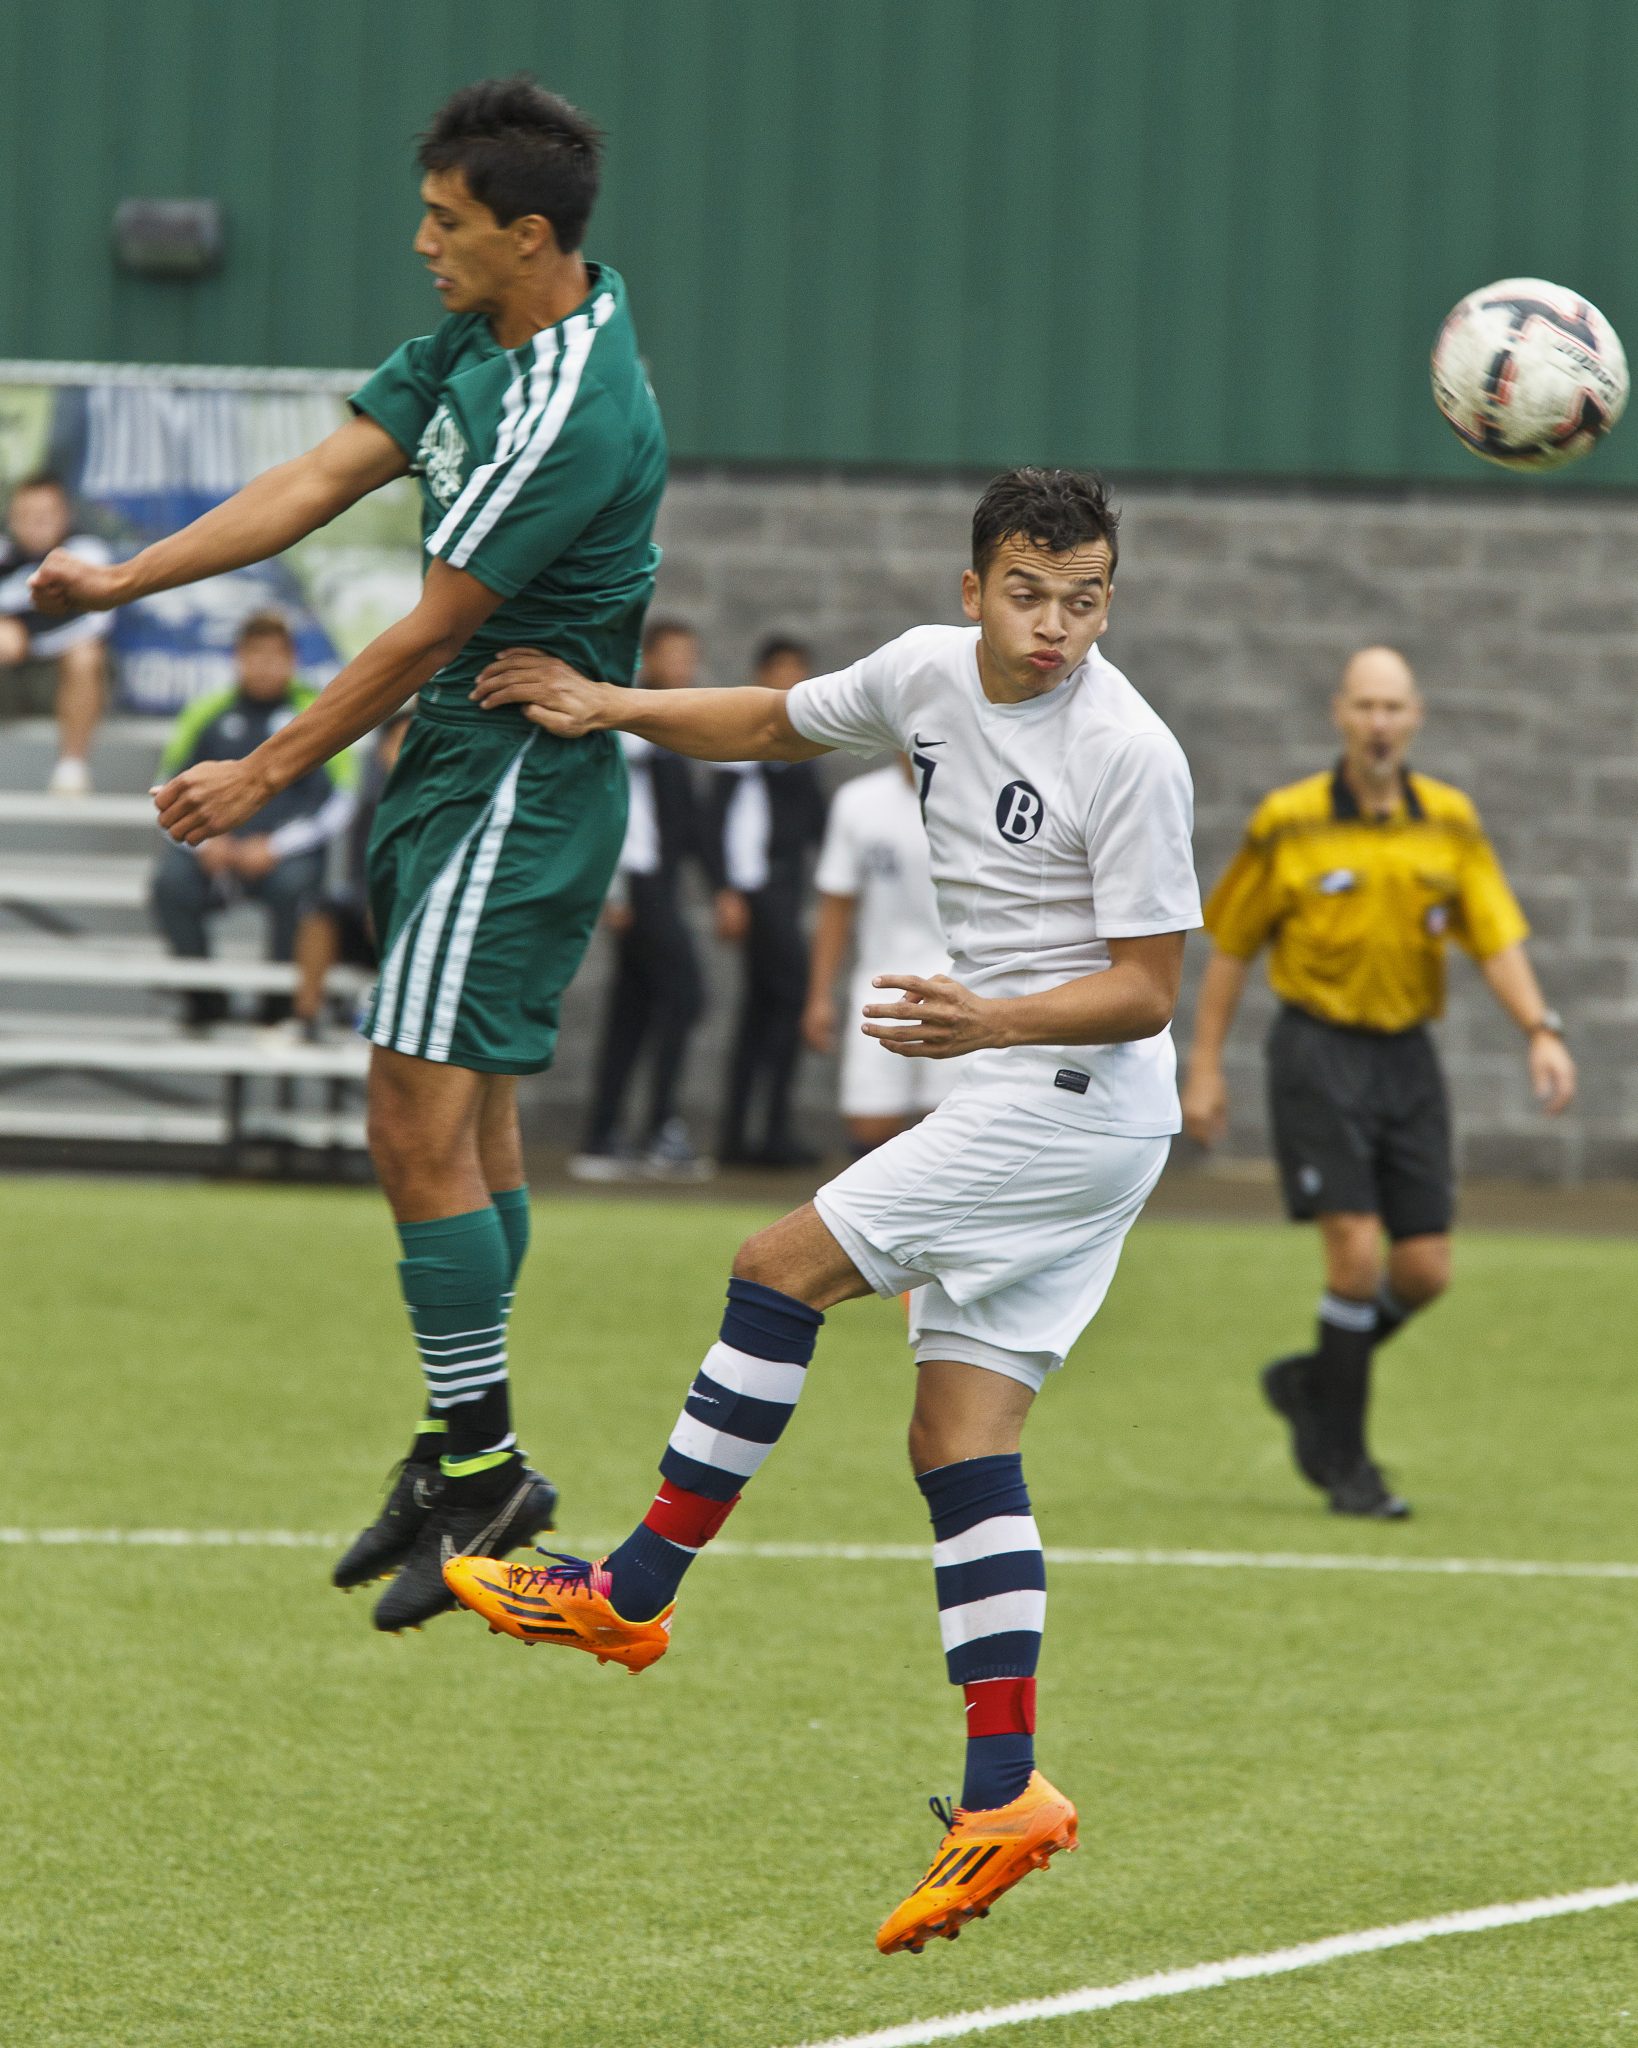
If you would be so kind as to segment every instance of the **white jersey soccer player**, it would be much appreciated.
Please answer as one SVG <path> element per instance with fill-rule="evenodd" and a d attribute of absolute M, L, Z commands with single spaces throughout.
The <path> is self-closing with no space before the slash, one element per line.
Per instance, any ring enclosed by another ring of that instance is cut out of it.
<path fill-rule="evenodd" d="M 874 997 L 873 975 L 897 969 L 924 976 L 950 973 L 950 965 L 931 877 L 929 849 L 913 772 L 903 755 L 891 765 L 842 784 L 831 800 L 814 883 L 820 897 L 805 1034 L 819 1050 L 830 1051 L 835 1034 L 831 983 L 851 940 L 849 1007 L 855 1025 L 840 1036 L 840 1108 L 855 1144 L 870 1146 L 938 1105 L 961 1076 L 959 1061 L 903 1061 L 857 1028 L 857 1020 Z"/>
<path fill-rule="evenodd" d="M 704 758 L 799 759 L 826 748 L 905 752 L 915 770 L 952 974 L 881 973 L 862 1028 L 907 1061 L 963 1059 L 958 1085 L 924 1121 L 860 1159 L 806 1205 L 740 1247 L 724 1318 L 661 1460 L 662 1487 L 640 1526 L 605 1559 L 532 1568 L 455 1557 L 445 1568 L 451 1589 L 504 1633 L 574 1646 L 639 1670 L 666 1652 L 684 1569 L 718 1529 L 793 1413 L 824 1311 L 861 1293 L 911 1290 L 917 1382 L 909 1452 L 930 1513 L 946 1675 L 965 1689 L 967 1745 L 963 1797 L 928 1874 L 877 1931 L 883 1953 L 954 1935 L 1027 1872 L 1076 1840 L 1075 1807 L 1034 1768 L 1034 1675 L 1045 1614 L 1045 1566 L 1018 1450 L 1028 1408 L 1104 1299 L 1125 1236 L 1160 1171 L 1180 1119 L 1170 1030 L 1186 931 L 1200 923 L 1188 765 L 1166 726 L 1094 644 L 1106 626 L 1116 561 L 1116 519 L 1098 479 L 1026 468 L 996 478 L 978 504 L 961 598 L 972 628 L 919 627 L 841 672 L 775 691 L 703 692 L 652 706 L 526 650 L 502 655 L 478 681 L 480 699 L 527 705 L 534 720 L 565 736 L 617 726 Z"/>
<path fill-rule="evenodd" d="M 919 778 L 933 879 L 954 978 L 980 998 L 1027 996 L 1109 967 L 1109 941 L 1192 929 L 1201 919 L 1191 846 L 1192 790 L 1183 752 L 1159 718 L 1097 649 L 1054 690 L 1020 703 L 991 703 L 979 682 L 977 628 L 919 627 L 843 672 L 798 684 L 787 699 L 790 724 L 809 741 L 868 754 L 890 745 L 907 753 Z M 854 1166 L 819 1192 L 814 1205 L 859 1272 L 884 1295 L 911 1289 L 911 1332 L 919 1360 L 957 1358 L 1040 1386 L 1102 1303 L 1125 1235 L 1159 1173 L 1180 1121 L 1170 1029 L 1125 1044 L 1001 1046 L 969 1052 L 958 1084 L 932 1119 Z"/>

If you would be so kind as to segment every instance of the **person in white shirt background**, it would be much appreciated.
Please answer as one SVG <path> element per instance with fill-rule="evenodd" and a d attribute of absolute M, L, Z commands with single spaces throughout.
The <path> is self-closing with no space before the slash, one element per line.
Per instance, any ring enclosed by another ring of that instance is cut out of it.
<path fill-rule="evenodd" d="M 20 481 L 12 492 L 0 541 L 0 671 L 33 662 L 53 664 L 52 697 L 58 728 L 58 757 L 48 785 L 54 794 L 79 795 L 90 790 L 89 751 L 103 710 L 106 682 L 106 639 L 113 623 L 109 612 L 86 612 L 65 617 L 37 612 L 29 587 L 30 576 L 58 546 L 85 560 L 107 563 L 112 553 L 99 537 L 75 532 L 73 507 L 64 484 L 45 472 Z"/>
<path fill-rule="evenodd" d="M 908 1449 L 930 1516 L 946 1674 L 967 1696 L 964 1793 L 929 1873 L 877 1930 L 884 1954 L 954 1936 L 1015 1882 L 1076 1841 L 1076 1808 L 1034 1768 L 1035 1673 L 1045 1615 L 1044 1559 L 1019 1455 L 1023 1425 L 1036 1396 L 1103 1303 L 1126 1235 L 1159 1175 L 1180 1120 L 1170 1022 L 1180 987 L 1185 933 L 1200 924 L 1189 767 L 1172 733 L 1095 645 L 1106 628 L 1117 560 L 1117 518 L 1100 478 L 1023 468 L 995 478 L 977 505 L 961 603 L 972 627 L 920 626 L 841 672 L 775 690 L 636 693 L 580 677 L 551 656 L 508 650 L 477 679 L 479 702 L 524 705 L 530 718 L 563 736 L 620 727 L 697 758 L 803 760 L 828 749 L 906 752 L 917 774 L 951 976 L 881 972 L 861 1027 L 902 1059 L 965 1059 L 962 1080 L 924 1121 L 858 1160 L 798 1210 L 746 1240 L 734 1261 L 721 1334 L 700 1368 L 661 1462 L 662 1485 L 641 1524 L 605 1558 L 513 1567 L 476 1556 L 446 1560 L 446 1584 L 502 1633 L 577 1647 L 640 1671 L 671 1647 L 677 1588 L 793 1415 L 825 1311 L 848 1299 L 911 1289 L 910 1335 L 918 1370 Z"/>
<path fill-rule="evenodd" d="M 802 1022 L 804 1040 L 816 1053 L 831 1054 L 838 1048 L 836 985 L 851 946 L 854 961 L 846 1009 L 850 1023 L 872 999 L 872 974 L 897 968 L 927 977 L 950 973 L 931 877 L 930 858 L 912 764 L 902 753 L 892 764 L 846 782 L 833 796 L 815 878 L 819 902 L 810 954 L 809 989 Z M 841 1033 L 839 1087 L 841 1111 L 854 1152 L 862 1154 L 894 1137 L 942 1101 L 961 1075 L 960 1061 L 904 1061 L 858 1030 Z"/>

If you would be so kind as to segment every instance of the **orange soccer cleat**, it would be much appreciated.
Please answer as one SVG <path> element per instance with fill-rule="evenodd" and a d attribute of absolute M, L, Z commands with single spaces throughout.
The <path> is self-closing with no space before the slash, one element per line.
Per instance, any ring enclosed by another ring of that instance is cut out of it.
<path fill-rule="evenodd" d="M 1074 1806 L 1036 1770 L 1021 1795 L 1005 1807 L 974 1811 L 951 1809 L 938 1800 L 928 1802 L 948 1828 L 925 1878 L 880 1927 L 875 1940 L 881 1953 L 920 1952 L 928 1939 L 955 1939 L 966 1921 L 985 1915 L 996 1900 L 1033 1869 L 1045 1868 L 1054 1853 L 1077 1848 L 1078 1817 Z"/>
<path fill-rule="evenodd" d="M 542 1566 L 512 1564 L 480 1556 L 458 1555 L 446 1558 L 443 1567 L 444 1582 L 459 1602 L 485 1618 L 493 1632 L 504 1632 L 528 1644 L 555 1643 L 596 1654 L 600 1663 L 617 1662 L 634 1674 L 657 1661 L 668 1649 L 675 1602 L 651 1621 L 631 1622 L 618 1615 L 608 1596 L 609 1579 L 602 1559 L 595 1562 L 541 1551 L 537 1554 L 556 1561 Z"/>

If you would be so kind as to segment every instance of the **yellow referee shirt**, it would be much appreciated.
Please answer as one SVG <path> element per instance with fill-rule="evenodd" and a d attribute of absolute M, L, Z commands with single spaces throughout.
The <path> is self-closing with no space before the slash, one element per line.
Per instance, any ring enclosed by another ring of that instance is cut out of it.
<path fill-rule="evenodd" d="M 1529 929 L 1468 796 L 1422 774 L 1405 774 L 1396 811 L 1382 821 L 1364 817 L 1339 768 L 1274 790 L 1253 813 L 1244 842 L 1213 891 L 1203 913 L 1207 931 L 1225 953 L 1247 960 L 1271 940 L 1270 982 L 1279 998 L 1329 1023 L 1382 1032 L 1403 1031 L 1440 1014 L 1444 1008 L 1444 952 L 1450 938 L 1481 960 L 1524 940 Z"/>

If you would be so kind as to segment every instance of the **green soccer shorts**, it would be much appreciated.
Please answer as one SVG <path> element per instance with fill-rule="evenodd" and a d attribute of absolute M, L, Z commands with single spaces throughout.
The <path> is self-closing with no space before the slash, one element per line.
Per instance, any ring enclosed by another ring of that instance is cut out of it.
<path fill-rule="evenodd" d="M 370 1042 L 402 1053 L 475 1071 L 519 1074 L 543 1070 L 554 1058 L 561 997 L 584 956 L 621 849 L 627 810 L 626 770 L 617 740 L 605 732 L 569 742 L 510 720 L 487 727 L 431 718 L 424 711 L 414 720 L 377 812 L 368 851 L 369 897 L 382 965 L 363 1029 Z"/>

